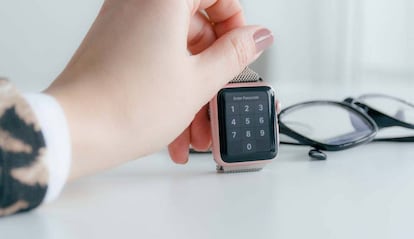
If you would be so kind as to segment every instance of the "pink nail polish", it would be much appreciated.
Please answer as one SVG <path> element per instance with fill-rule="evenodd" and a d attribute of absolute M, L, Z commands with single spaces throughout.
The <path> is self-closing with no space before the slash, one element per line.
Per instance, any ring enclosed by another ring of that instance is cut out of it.
<path fill-rule="evenodd" d="M 256 51 L 257 53 L 261 52 L 267 48 L 273 43 L 274 39 L 273 35 L 271 31 L 265 28 L 263 28 L 256 31 L 253 36 L 256 46 Z"/>

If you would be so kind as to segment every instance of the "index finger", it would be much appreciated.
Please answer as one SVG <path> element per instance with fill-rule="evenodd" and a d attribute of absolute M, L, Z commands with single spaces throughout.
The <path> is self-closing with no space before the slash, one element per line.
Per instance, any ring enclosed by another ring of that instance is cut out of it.
<path fill-rule="evenodd" d="M 192 12 L 205 10 L 211 22 L 214 23 L 214 27 L 217 35 L 220 36 L 226 32 L 238 27 L 245 25 L 245 21 L 242 7 L 239 0 L 188 0 L 190 4 L 192 4 Z"/>

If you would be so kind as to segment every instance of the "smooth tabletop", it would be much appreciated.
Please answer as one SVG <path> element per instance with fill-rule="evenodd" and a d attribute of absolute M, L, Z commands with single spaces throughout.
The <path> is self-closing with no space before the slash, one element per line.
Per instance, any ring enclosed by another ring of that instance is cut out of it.
<path fill-rule="evenodd" d="M 308 149 L 282 145 L 279 159 L 260 172 L 232 174 L 217 174 L 210 154 L 191 155 L 189 164 L 185 166 L 173 165 L 165 151 L 127 164 L 102 174 L 82 179 L 67 186 L 60 198 L 55 202 L 30 213 L 0 219 L 1 238 L 40 238 L 44 239 L 55 238 L 191 238 L 374 238 L 413 238 L 414 200 L 414 147 L 410 144 L 374 143 L 345 151 L 329 153 L 327 161 L 310 161 L 306 154 Z"/>

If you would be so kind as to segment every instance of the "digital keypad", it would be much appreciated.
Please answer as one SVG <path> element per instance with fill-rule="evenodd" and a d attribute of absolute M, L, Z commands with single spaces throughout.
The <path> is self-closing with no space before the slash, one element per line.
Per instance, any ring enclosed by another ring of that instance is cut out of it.
<path fill-rule="evenodd" d="M 269 122 L 270 115 L 269 102 L 269 95 L 265 92 L 256 91 L 258 92 L 247 92 L 227 93 L 225 96 L 225 118 L 227 146 L 227 153 L 230 155 L 236 155 L 248 153 L 264 152 L 269 151 L 271 146 L 270 133 L 271 128 Z"/>

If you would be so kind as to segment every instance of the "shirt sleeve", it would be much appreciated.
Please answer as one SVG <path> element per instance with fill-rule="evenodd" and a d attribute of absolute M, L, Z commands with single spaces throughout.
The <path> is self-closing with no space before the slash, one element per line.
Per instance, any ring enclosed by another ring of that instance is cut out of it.
<path fill-rule="evenodd" d="M 44 160 L 49 173 L 48 188 L 44 200 L 45 203 L 55 200 L 60 194 L 68 178 L 71 164 L 71 144 L 68 124 L 63 110 L 57 101 L 52 97 L 48 95 L 40 93 L 24 94 L 24 96 L 31 107 L 38 121 L 44 137 L 47 150 L 44 156 Z"/>
<path fill-rule="evenodd" d="M 49 96 L 38 94 L 23 97 L 8 81 L 0 79 L 0 217 L 20 212 L 28 211 L 37 207 L 43 202 L 52 200 L 58 196 L 66 181 L 70 165 L 70 141 L 68 127 L 62 110 L 55 100 Z M 63 146 L 55 146 L 63 143 Z"/>

